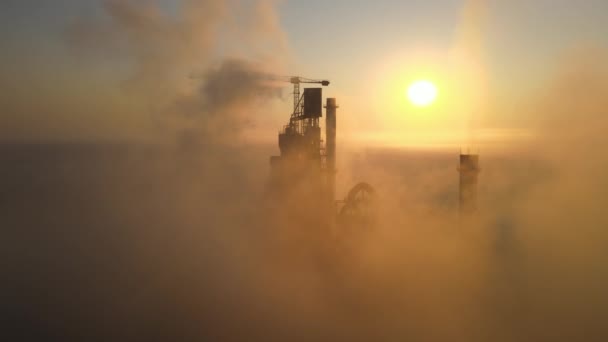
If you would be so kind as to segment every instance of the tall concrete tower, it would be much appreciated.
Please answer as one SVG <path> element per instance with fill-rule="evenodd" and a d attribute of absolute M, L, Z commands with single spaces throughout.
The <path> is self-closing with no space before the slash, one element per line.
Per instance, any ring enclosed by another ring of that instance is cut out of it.
<path fill-rule="evenodd" d="M 478 175 L 480 171 L 479 162 L 479 155 L 471 154 L 460 154 L 460 165 L 458 169 L 460 174 L 459 193 L 459 205 L 461 214 L 469 214 L 474 213 L 477 209 L 477 191 Z"/>
<path fill-rule="evenodd" d="M 333 204 L 335 198 L 336 158 L 336 111 L 338 107 L 335 98 L 327 98 L 326 107 L 326 152 L 327 174 L 327 185 L 329 193 L 329 198 Z"/>

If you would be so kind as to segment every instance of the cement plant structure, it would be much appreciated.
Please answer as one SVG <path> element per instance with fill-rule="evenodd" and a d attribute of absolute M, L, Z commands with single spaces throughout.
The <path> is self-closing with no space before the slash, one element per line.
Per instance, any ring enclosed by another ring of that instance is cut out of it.
<path fill-rule="evenodd" d="M 326 80 L 314 80 L 294 76 L 280 79 L 293 83 L 293 109 L 288 123 L 282 127 L 278 135 L 280 155 L 270 157 L 271 171 L 269 185 L 270 193 L 282 203 L 292 203 L 296 207 L 297 215 L 312 224 L 329 225 L 337 224 L 358 225 L 368 225 L 373 223 L 376 214 L 375 199 L 375 190 L 368 183 L 359 183 L 352 188 L 343 200 L 336 200 L 336 158 L 337 102 L 335 98 L 326 98 L 325 135 L 326 143 L 322 138 L 320 122 L 323 115 L 322 94 L 322 87 L 300 89 L 301 84 L 319 84 L 326 87 L 331 83 Z M 477 184 L 479 171 L 479 154 L 460 154 L 459 175 L 459 208 L 462 216 L 474 213 L 477 208 Z"/>
<path fill-rule="evenodd" d="M 327 98 L 325 106 L 325 142 L 322 138 L 320 122 L 323 116 L 322 87 L 305 88 L 301 94 L 300 84 L 319 84 L 326 87 L 331 82 L 324 80 L 315 80 L 298 77 L 289 77 L 285 79 L 294 85 L 293 95 L 294 103 L 289 122 L 279 131 L 278 140 L 280 155 L 271 157 L 270 191 L 282 201 L 294 201 L 301 212 L 307 212 L 309 216 L 318 218 L 325 223 L 332 225 L 337 222 L 365 222 L 370 212 L 369 208 L 373 200 L 374 192 L 372 187 L 364 183 L 359 184 L 352 189 L 344 200 L 336 201 L 336 148 L 337 114 L 338 105 L 335 98 Z"/>

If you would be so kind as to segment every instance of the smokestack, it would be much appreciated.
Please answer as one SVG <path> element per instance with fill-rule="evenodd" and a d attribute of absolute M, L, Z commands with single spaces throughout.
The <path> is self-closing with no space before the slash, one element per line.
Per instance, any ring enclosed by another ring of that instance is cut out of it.
<path fill-rule="evenodd" d="M 336 170 L 335 166 L 336 162 L 336 111 L 338 107 L 335 98 L 327 98 L 326 109 L 326 153 L 327 175 L 327 184 L 329 191 L 329 197 L 332 203 L 335 201 L 335 184 Z"/>
<path fill-rule="evenodd" d="M 477 209 L 477 189 L 478 175 L 480 171 L 479 164 L 479 155 L 471 154 L 460 154 L 460 165 L 458 169 L 460 176 L 460 189 L 459 198 L 460 214 L 469 214 L 474 213 Z"/>

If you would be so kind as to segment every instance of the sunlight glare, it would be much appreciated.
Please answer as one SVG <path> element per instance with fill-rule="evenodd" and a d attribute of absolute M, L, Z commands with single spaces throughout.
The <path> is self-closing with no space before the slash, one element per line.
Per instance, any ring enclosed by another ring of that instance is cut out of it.
<path fill-rule="evenodd" d="M 438 92 L 436 87 L 432 82 L 422 80 L 412 83 L 408 89 L 407 94 L 408 98 L 412 104 L 421 107 L 425 107 L 430 105 L 434 102 L 437 97 Z"/>

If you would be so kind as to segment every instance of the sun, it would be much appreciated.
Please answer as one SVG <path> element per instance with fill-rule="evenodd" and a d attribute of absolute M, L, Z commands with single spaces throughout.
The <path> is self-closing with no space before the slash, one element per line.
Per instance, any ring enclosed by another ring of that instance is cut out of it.
<path fill-rule="evenodd" d="M 421 80 L 415 82 L 410 85 L 407 91 L 407 95 L 411 103 L 417 106 L 421 107 L 425 107 L 430 105 L 436 100 L 438 93 L 437 87 L 429 81 Z"/>

